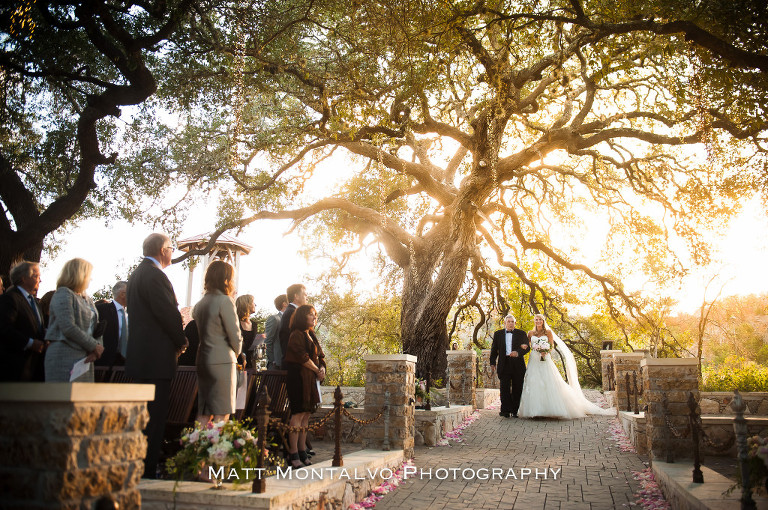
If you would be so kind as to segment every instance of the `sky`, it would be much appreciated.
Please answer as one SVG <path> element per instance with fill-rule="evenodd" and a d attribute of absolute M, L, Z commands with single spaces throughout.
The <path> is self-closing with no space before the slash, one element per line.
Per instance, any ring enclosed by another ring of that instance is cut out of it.
<path fill-rule="evenodd" d="M 723 284 L 723 295 L 768 293 L 768 218 L 757 198 L 748 203 L 726 231 L 711 234 L 717 260 L 709 267 L 695 272 L 670 291 L 679 302 L 675 311 L 694 313 L 701 304 L 707 283 L 713 274 L 720 275 L 706 297 L 711 300 Z M 263 220 L 252 224 L 237 237 L 254 248 L 251 253 L 241 259 L 238 294 L 254 294 L 257 308 L 271 312 L 274 308 L 272 301 L 291 284 L 306 281 L 308 276 L 319 272 L 322 268 L 319 261 L 307 261 L 299 253 L 301 242 L 297 234 L 283 235 L 290 228 L 290 221 Z M 118 221 L 106 227 L 103 220 L 86 220 L 62 238 L 66 243 L 55 258 L 51 259 L 44 255 L 42 263 L 42 280 L 38 296 L 49 290 L 54 290 L 57 277 L 65 261 L 75 257 L 82 257 L 94 264 L 93 279 L 88 291 L 92 293 L 115 282 L 115 273 L 125 275 L 127 269 L 140 258 L 142 241 L 152 230 L 149 226 Z M 180 239 L 193 236 L 213 230 L 215 218 L 210 215 L 210 208 L 201 207 L 191 213 L 184 225 Z M 181 306 L 186 306 L 188 271 L 179 264 L 175 264 L 166 269 Z M 203 270 L 198 266 L 192 288 L 192 305 L 202 296 L 201 281 Z M 371 270 L 362 264 L 359 268 L 364 273 Z"/>

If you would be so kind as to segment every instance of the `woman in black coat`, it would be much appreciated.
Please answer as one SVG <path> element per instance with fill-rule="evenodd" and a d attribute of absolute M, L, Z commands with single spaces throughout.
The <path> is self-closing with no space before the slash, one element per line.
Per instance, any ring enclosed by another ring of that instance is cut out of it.
<path fill-rule="evenodd" d="M 284 363 L 287 374 L 286 386 L 292 415 L 290 422 L 291 427 L 302 428 L 301 432 L 289 432 L 289 453 L 292 466 L 297 468 L 310 464 L 306 451 L 306 428 L 308 427 L 310 414 L 314 412 L 320 402 L 319 385 L 325 378 L 325 367 L 324 354 L 314 333 L 317 316 L 315 309 L 309 305 L 301 305 L 292 315 L 290 325 L 291 330 L 284 358 Z"/>

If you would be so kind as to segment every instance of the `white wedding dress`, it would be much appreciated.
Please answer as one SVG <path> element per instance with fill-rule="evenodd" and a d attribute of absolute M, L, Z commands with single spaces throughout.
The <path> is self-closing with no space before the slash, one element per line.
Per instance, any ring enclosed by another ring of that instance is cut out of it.
<path fill-rule="evenodd" d="M 543 362 L 539 352 L 531 350 L 526 370 L 518 416 L 523 417 L 551 417 L 565 419 L 583 418 L 589 414 L 614 415 L 616 409 L 603 409 L 586 399 L 579 384 L 575 361 L 570 351 L 553 331 L 553 338 L 564 359 L 564 363 L 569 382 L 564 380 L 551 357 L 554 351 L 546 354 Z M 543 337 L 531 336 L 531 343 Z"/>

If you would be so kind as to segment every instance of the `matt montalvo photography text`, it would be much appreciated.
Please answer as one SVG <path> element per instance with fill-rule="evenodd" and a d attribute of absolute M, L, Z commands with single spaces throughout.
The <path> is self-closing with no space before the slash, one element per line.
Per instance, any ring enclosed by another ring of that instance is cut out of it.
<path fill-rule="evenodd" d="M 445 468 L 418 468 L 414 466 L 404 466 L 402 480 L 413 479 L 465 480 L 523 480 L 527 479 L 546 480 L 557 480 L 562 468 L 502 468 L 498 467 L 488 468 L 463 468 L 459 467 Z M 387 468 L 363 469 L 339 467 L 330 467 L 297 469 L 277 467 L 275 475 L 279 479 L 318 480 L 328 479 L 347 480 L 365 480 L 379 477 L 385 480 L 389 480 L 395 475 L 394 470 Z M 234 469 L 228 470 L 224 467 L 209 466 L 209 478 L 222 479 L 226 481 L 247 480 L 267 470 L 264 468 L 242 468 L 239 473 Z"/>

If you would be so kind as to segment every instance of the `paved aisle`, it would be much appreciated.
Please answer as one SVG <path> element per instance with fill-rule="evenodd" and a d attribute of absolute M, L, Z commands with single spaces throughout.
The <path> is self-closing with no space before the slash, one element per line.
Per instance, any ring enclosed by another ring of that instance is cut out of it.
<path fill-rule="evenodd" d="M 608 429 L 614 418 L 596 417 L 566 421 L 538 419 L 501 418 L 496 410 L 480 410 L 480 418 L 464 430 L 465 443 L 451 442 L 451 446 L 429 448 L 417 447 L 414 461 L 416 468 L 422 470 L 422 479 L 418 479 L 419 472 L 376 504 L 376 510 L 395 509 L 417 509 L 421 510 L 444 509 L 470 510 L 479 509 L 604 509 L 636 507 L 634 494 L 641 487 L 632 477 L 632 471 L 642 471 L 646 466 L 642 457 L 633 453 L 621 452 L 609 436 Z M 548 479 L 535 479 L 536 468 L 561 470 L 556 481 L 549 472 Z M 488 477 L 496 467 L 497 479 L 475 480 L 472 474 L 486 476 L 482 468 L 487 468 Z M 529 468 L 532 473 L 522 480 L 522 468 Z M 505 478 L 512 470 L 518 479 Z M 458 468 L 455 480 L 450 468 Z M 438 468 L 446 468 L 450 471 L 437 473 Z M 431 479 L 427 470 L 432 467 Z"/>

